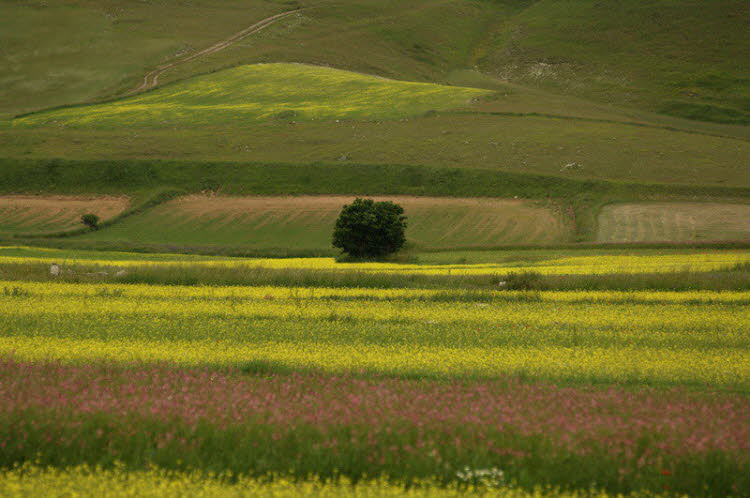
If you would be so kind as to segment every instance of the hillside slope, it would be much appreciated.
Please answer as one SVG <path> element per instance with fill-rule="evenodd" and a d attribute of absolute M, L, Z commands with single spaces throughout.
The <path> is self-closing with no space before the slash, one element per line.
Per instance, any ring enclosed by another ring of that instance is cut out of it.
<path fill-rule="evenodd" d="M 46 125 L 103 128 L 164 128 L 172 126 L 210 126 L 216 123 L 241 127 L 253 122 L 274 119 L 297 120 L 368 119 L 395 119 L 468 104 L 472 100 L 488 94 L 487 90 L 398 81 L 316 66 L 277 63 L 246 65 L 194 78 L 146 93 L 102 104 L 71 107 L 31 114 L 14 120 L 14 126 L 42 126 Z"/>
<path fill-rule="evenodd" d="M 474 62 L 488 72 L 504 79 L 601 101 L 612 102 L 692 119 L 748 125 L 750 117 L 750 3 L 744 0 L 627 0 L 613 1 L 591 0 L 537 0 L 519 14 L 499 22 L 495 32 L 475 51 Z"/>
<path fill-rule="evenodd" d="M 476 66 L 501 79 L 571 95 L 690 118 L 747 125 L 750 113 L 750 4 L 743 0 L 622 0 L 615 2 L 587 0 L 415 0 L 408 3 L 392 0 L 319 0 L 238 2 L 234 0 L 181 2 L 177 0 L 144 3 L 121 0 L 66 0 L 30 1 L 10 0 L 0 4 L 0 40 L 4 49 L 0 55 L 0 113 L 16 113 L 116 95 L 136 86 L 149 70 L 167 61 L 195 53 L 273 14 L 301 8 L 299 12 L 228 48 L 177 67 L 159 78 L 164 83 L 238 64 L 258 62 L 300 62 L 326 65 L 400 79 L 442 82 L 457 70 Z"/>
<path fill-rule="evenodd" d="M 745 32 L 747 5 L 733 0 L 656 0 L 648 2 L 621 0 L 606 8 L 591 0 L 416 0 L 407 4 L 393 0 L 320 0 L 240 2 L 236 0 L 182 2 L 169 0 L 145 4 L 122 0 L 22 2 L 13 0 L 0 4 L 3 50 L 0 59 L 8 70 L 0 75 L 0 113 L 10 114 L 57 105 L 109 98 L 102 106 L 71 106 L 10 121 L 0 121 L 0 158 L 28 159 L 112 160 L 107 170 L 115 188 L 129 160 L 185 162 L 189 171 L 210 170 L 209 162 L 230 162 L 242 167 L 283 163 L 313 172 L 323 163 L 340 176 L 326 179 L 330 184 L 345 185 L 343 172 L 363 166 L 449 168 L 545 175 L 568 179 L 738 187 L 750 185 L 750 128 L 736 112 L 726 125 L 655 114 L 674 99 L 742 111 L 749 54 Z M 280 75 L 264 87 L 259 74 L 195 94 L 196 85 L 259 67 L 293 67 L 280 62 L 307 63 L 294 66 L 333 75 L 346 68 L 362 75 L 336 86 L 329 80 L 299 82 L 291 75 Z M 159 88 L 124 100 L 115 100 L 139 84 L 157 66 L 198 52 L 266 18 L 288 10 L 296 12 L 220 51 L 183 63 L 159 77 Z M 402 82 L 446 82 L 428 103 L 372 92 L 381 86 L 362 81 L 385 83 L 392 88 L 425 88 Z M 692 81 L 704 72 L 722 74 L 734 84 L 715 83 L 710 91 L 686 93 L 673 82 Z M 417 175 L 403 174 L 398 188 L 363 193 L 412 194 L 424 189 Z M 457 86 L 491 90 L 467 108 L 455 108 L 473 97 Z M 102 115 L 122 104 L 130 106 L 124 116 Z M 176 18 L 161 28 L 155 20 L 171 11 Z M 288 192 L 284 185 L 271 185 L 262 192 Z M 264 108 L 252 110 L 253 99 L 263 99 Z M 209 172 L 194 179 L 218 180 Z M 501 196 L 503 192 L 482 191 L 482 195 Z M 29 192 L 28 184 L 19 189 L 5 192 Z M 268 183 L 284 181 L 274 175 Z"/>
<path fill-rule="evenodd" d="M 50 107 L 98 99 L 122 92 L 141 80 L 147 71 L 162 62 L 211 44 L 247 26 L 249 22 L 286 10 L 283 4 L 263 0 L 250 2 L 199 0 L 188 2 L 165 0 L 157 2 L 135 2 L 127 0 L 4 0 L 0 6 L 0 117 Z"/>

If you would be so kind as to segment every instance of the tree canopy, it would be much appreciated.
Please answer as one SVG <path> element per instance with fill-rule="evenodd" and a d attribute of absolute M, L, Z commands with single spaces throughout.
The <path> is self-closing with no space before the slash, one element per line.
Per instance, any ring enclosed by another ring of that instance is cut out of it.
<path fill-rule="evenodd" d="M 385 256 L 396 252 L 403 247 L 405 240 L 406 219 L 403 208 L 399 205 L 390 201 L 383 201 L 377 202 L 371 199 L 364 199 L 358 198 L 350 204 L 344 206 L 336 222 L 333 237 L 333 246 L 341 249 L 350 256 L 356 258 L 376 258 Z"/>

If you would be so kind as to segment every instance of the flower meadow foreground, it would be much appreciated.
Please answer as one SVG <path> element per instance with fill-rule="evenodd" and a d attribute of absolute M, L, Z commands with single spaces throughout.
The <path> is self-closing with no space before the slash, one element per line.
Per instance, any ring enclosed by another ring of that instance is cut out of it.
<path fill-rule="evenodd" d="M 6 360 L 2 365 L 0 444 L 4 466 L 26 461 L 42 465 L 65 466 L 111 462 L 138 467 L 158 466 L 177 471 L 222 469 L 235 475 L 346 478 L 357 480 L 382 476 L 407 482 L 417 479 L 450 483 L 491 481 L 498 485 L 512 484 L 531 489 L 538 482 L 557 487 L 586 487 L 594 481 L 604 488 L 628 493 L 643 485 L 686 492 L 702 487 L 704 478 L 711 475 L 713 489 L 728 495 L 750 487 L 750 399 L 739 395 L 667 390 L 570 387 L 514 381 L 428 381 L 305 374 L 241 376 L 235 371 L 132 365 L 115 367 L 31 363 Z"/>
<path fill-rule="evenodd" d="M 493 290 L 187 286 L 7 280 L 0 282 L 0 491 L 0 495 L 181 496 L 746 496 L 750 495 L 750 296 L 747 292 L 571 291 L 517 292 Z"/>

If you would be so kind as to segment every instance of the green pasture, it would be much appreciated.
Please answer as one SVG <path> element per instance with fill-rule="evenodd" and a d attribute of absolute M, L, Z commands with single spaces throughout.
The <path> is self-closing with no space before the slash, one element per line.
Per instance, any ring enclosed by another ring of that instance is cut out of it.
<path fill-rule="evenodd" d="M 148 71 L 161 64 L 195 53 L 277 13 L 301 8 L 305 10 L 223 50 L 174 68 L 160 77 L 161 84 L 236 65 L 260 62 L 299 62 L 330 66 L 397 79 L 438 82 L 443 72 L 464 66 L 471 48 L 499 14 L 509 9 L 503 5 L 463 0 L 415 0 L 407 4 L 391 0 L 356 0 L 343 3 L 332 0 L 262 0 L 249 3 L 239 0 L 199 0 L 186 4 L 179 0 L 164 0 L 157 3 L 120 0 L 83 0 L 21 1 L 11 0 L 0 5 L 0 40 L 4 49 L 0 64 L 8 73 L 0 77 L 0 113 L 15 114 L 49 107 L 95 100 L 119 95 L 137 86 Z"/>
<path fill-rule="evenodd" d="M 7 2 L 0 7 L 5 23 L 2 30 L 5 73 L 0 97 L 5 115 L 116 97 L 139 84 L 150 69 L 205 48 L 270 15 L 300 6 L 305 9 L 220 52 L 178 66 L 161 76 L 158 90 L 104 104 L 58 109 L 0 123 L 0 156 L 17 158 L 118 159 L 295 163 L 396 164 L 488 169 L 580 179 L 603 179 L 645 183 L 750 186 L 744 159 L 750 155 L 750 127 L 742 126 L 742 118 L 721 119 L 715 109 L 745 110 L 745 44 L 741 21 L 748 6 L 736 0 L 713 0 L 710 10 L 694 0 L 639 2 L 629 0 L 607 10 L 583 0 L 476 1 L 464 0 L 403 2 L 359 0 L 342 4 L 326 1 L 258 2 L 249 7 L 233 0 L 192 2 L 189 7 L 170 0 L 155 5 L 109 0 L 66 2 Z M 429 112 L 467 103 L 464 87 L 482 88 L 490 93 L 462 111 Z M 410 194 L 414 187 L 406 177 L 395 193 Z M 429 87 L 403 81 L 454 85 Z M 153 19 L 170 18 L 157 28 Z M 54 126 L 36 126 L 55 120 Z"/>

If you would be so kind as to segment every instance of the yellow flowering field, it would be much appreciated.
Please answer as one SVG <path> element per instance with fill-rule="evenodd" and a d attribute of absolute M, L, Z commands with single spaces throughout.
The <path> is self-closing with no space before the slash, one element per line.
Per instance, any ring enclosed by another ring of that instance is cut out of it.
<path fill-rule="evenodd" d="M 509 375 L 566 381 L 599 381 L 656 384 L 718 385 L 745 390 L 750 385 L 750 317 L 748 292 L 552 292 L 534 293 L 491 291 L 474 293 L 413 289 L 352 289 L 257 287 L 184 287 L 151 285 L 0 282 L 0 353 L 26 360 L 145 362 L 166 362 L 184 365 L 242 365 L 260 362 L 275 368 L 345 372 L 355 371 L 409 376 L 490 378 Z"/>
<path fill-rule="evenodd" d="M 60 250 L 5 246 L 0 253 L 0 375 L 0 496 L 95 496 L 571 496 L 687 496 L 709 479 L 702 495 L 742 496 L 750 486 L 748 399 L 750 392 L 750 291 L 563 290 L 506 290 L 495 284 L 472 287 L 471 280 L 445 278 L 432 288 L 380 286 L 375 274 L 498 275 L 527 270 L 550 274 L 727 269 L 749 259 L 750 251 L 591 252 L 519 251 L 480 263 L 338 263 L 332 259 L 264 259 Z M 245 285 L 182 285 L 168 279 L 193 267 L 211 274 L 259 268 L 287 270 L 291 278 L 273 285 L 252 281 L 264 272 L 245 272 Z M 353 279 L 317 285 L 304 278 L 327 272 Z M 743 279 L 743 268 L 714 275 Z M 48 264 L 62 264 L 63 274 L 51 277 Z"/>
<path fill-rule="evenodd" d="M 240 476 L 231 482 L 228 478 L 232 476 L 220 476 L 198 472 L 169 472 L 156 468 L 143 471 L 129 471 L 120 466 L 114 469 L 94 468 L 85 465 L 67 469 L 46 468 L 30 465 L 26 465 L 10 470 L 0 471 L 0 495 L 11 498 L 19 498 L 34 495 L 53 498 L 74 496 L 103 498 L 112 497 L 152 497 L 156 498 L 181 496 L 222 498 L 227 497 L 258 496 L 273 498 L 309 497 L 324 498 L 346 497 L 379 498 L 395 497 L 418 498 L 479 497 L 522 498 L 605 498 L 619 496 L 596 490 L 578 491 L 566 491 L 550 487 L 538 487 L 532 491 L 507 485 L 493 486 L 471 484 L 459 487 L 454 485 L 442 486 L 430 481 L 419 481 L 408 487 L 391 483 L 384 479 L 359 481 L 355 483 L 345 478 L 335 482 L 314 478 L 302 481 L 297 481 L 277 476 L 273 479 L 257 479 Z M 647 493 L 634 493 L 626 496 L 646 496 L 656 498 L 661 494 Z"/>

